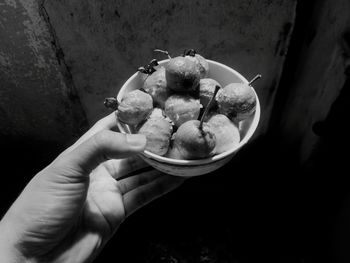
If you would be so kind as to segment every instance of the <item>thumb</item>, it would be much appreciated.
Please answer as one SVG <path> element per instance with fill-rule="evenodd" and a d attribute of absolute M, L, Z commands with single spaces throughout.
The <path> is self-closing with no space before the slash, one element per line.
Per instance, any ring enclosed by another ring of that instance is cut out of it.
<path fill-rule="evenodd" d="M 108 130 L 104 130 L 97 133 L 74 149 L 66 154 L 60 156 L 56 162 L 56 165 L 60 167 L 65 166 L 69 168 L 72 168 L 76 171 L 81 171 L 87 175 L 101 163 L 110 159 L 120 159 L 132 156 L 144 150 L 146 145 L 146 136 L 139 134 L 124 134 Z"/>

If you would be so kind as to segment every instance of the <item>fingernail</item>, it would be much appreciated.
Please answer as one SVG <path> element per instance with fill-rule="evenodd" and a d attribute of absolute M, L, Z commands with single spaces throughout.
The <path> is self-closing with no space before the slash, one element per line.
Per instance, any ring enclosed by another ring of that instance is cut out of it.
<path fill-rule="evenodd" d="M 127 134 L 126 136 L 126 140 L 129 145 L 133 147 L 145 147 L 146 143 L 146 137 L 144 135 L 140 134 Z"/>

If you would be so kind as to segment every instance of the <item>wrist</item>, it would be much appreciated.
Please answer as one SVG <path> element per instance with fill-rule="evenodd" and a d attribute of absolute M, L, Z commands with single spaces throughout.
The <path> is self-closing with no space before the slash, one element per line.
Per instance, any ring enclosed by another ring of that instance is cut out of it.
<path fill-rule="evenodd" d="M 14 232 L 10 231 L 14 229 L 10 228 L 4 221 L 6 220 L 1 220 L 0 223 L 0 250 L 1 260 L 4 260 L 4 262 L 13 263 L 28 263 L 32 262 L 30 261 L 23 256 L 21 252 L 17 248 L 14 236 Z"/>

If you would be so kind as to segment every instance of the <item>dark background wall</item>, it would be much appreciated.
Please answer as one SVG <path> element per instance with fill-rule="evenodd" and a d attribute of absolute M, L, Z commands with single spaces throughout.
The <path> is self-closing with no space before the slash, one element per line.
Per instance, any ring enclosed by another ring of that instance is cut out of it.
<path fill-rule="evenodd" d="M 83 111 L 72 82 L 62 60 L 53 48 L 54 39 L 49 27 L 39 12 L 37 1 L 0 1 L 0 8 L 0 124 L 0 134 L 5 136 L 22 137 L 29 137 L 33 139 L 64 142 L 80 132 L 86 116 Z"/>
<path fill-rule="evenodd" d="M 328 1 L 253 0 L 245 1 L 130 1 L 108 0 L 104 1 L 80 0 L 68 1 L 0 0 L 0 138 L 2 172 L 0 214 L 4 212 L 30 179 L 98 119 L 107 114 L 102 103 L 104 98 L 115 95 L 121 85 L 136 69 L 154 57 L 163 58 L 152 52 L 154 48 L 166 49 L 173 54 L 179 54 L 186 48 L 195 48 L 207 58 L 219 61 L 236 69 L 249 79 L 259 72 L 264 78 L 255 86 L 262 104 L 262 120 L 254 140 L 228 165 L 214 173 L 189 180 L 183 187 L 138 212 L 125 223 L 96 262 L 106 262 L 117 250 L 122 262 L 254 262 L 266 259 L 273 262 L 314 262 L 347 261 L 342 252 L 349 250 L 346 241 L 349 234 L 347 200 L 348 189 L 343 172 L 347 161 L 341 150 L 346 149 L 349 142 L 346 123 L 349 82 L 346 69 L 349 64 L 349 2 L 344 0 Z"/>
<path fill-rule="evenodd" d="M 283 65 L 294 18 L 296 1 L 216 1 L 119 1 L 111 0 L 109 1 L 45 1 L 42 6 L 46 11 L 60 44 L 88 119 L 90 124 L 107 113 L 101 102 L 106 97 L 115 94 L 128 77 L 139 67 L 155 57 L 166 58 L 153 52 L 155 48 L 168 50 L 172 54 L 181 54 L 186 47 L 195 49 L 207 58 L 219 61 L 236 69 L 249 79 L 260 73 L 264 76 L 258 90 L 264 110 L 260 131 L 265 130 L 272 106 L 277 85 Z"/>

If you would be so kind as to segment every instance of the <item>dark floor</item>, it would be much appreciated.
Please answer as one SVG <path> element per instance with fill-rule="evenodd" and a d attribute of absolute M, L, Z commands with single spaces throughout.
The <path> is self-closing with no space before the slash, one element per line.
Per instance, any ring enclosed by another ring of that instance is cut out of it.
<path fill-rule="evenodd" d="M 293 160 L 293 155 L 271 145 L 268 137 L 254 142 L 241 151 L 228 165 L 214 173 L 190 179 L 180 188 L 137 212 L 126 221 L 95 262 L 112 262 L 110 258 L 118 257 L 118 262 L 130 263 L 141 262 L 232 262 L 236 263 L 269 261 L 270 262 L 330 262 L 332 230 L 336 224 L 335 220 L 350 189 L 345 183 L 344 174 L 339 172 L 345 165 L 344 158 L 339 158 L 338 149 L 326 143 L 321 144 L 313 160 L 305 167 L 298 167 Z M 2 184 L 0 214 L 3 214 L 31 177 L 51 161 L 61 150 L 59 146 L 42 143 L 29 142 L 5 143 L 2 139 Z"/>

